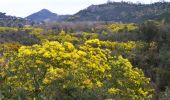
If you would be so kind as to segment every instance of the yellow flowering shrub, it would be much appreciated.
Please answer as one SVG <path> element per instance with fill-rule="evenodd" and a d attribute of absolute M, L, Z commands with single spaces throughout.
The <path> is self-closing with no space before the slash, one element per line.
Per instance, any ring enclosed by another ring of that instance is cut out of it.
<path fill-rule="evenodd" d="M 108 90 L 109 94 L 118 94 L 119 93 L 119 89 L 111 88 L 109 89 Z"/>
<path fill-rule="evenodd" d="M 12 99 L 17 97 L 22 98 L 23 94 L 26 99 L 37 99 L 42 98 L 49 99 L 53 99 L 53 98 L 62 100 L 65 99 L 88 99 L 92 100 L 109 99 L 119 98 L 123 99 L 128 98 L 132 100 L 136 100 L 138 98 L 142 100 L 142 98 L 151 99 L 151 90 L 149 86 L 149 79 L 145 77 L 142 71 L 136 68 L 133 68 L 131 64 L 128 60 L 123 58 L 122 56 L 114 57 L 111 56 L 111 51 L 106 48 L 102 48 L 102 41 L 95 39 L 86 41 L 83 45 L 81 45 L 77 48 L 71 43 L 68 42 L 60 43 L 56 41 L 48 42 L 48 41 L 40 45 L 27 46 L 23 46 L 15 53 L 10 56 L 7 56 L 6 69 L 1 70 L 0 75 L 4 79 L 2 85 L 0 87 L 1 90 L 5 91 L 5 98 Z M 7 90 L 10 89 L 10 91 Z"/>
<path fill-rule="evenodd" d="M 17 32 L 18 30 L 18 28 L 6 27 L 0 27 L 0 33 L 4 33 L 13 32 Z"/>
<path fill-rule="evenodd" d="M 108 25 L 108 29 L 109 29 L 114 33 L 127 32 L 132 32 L 138 29 L 138 26 L 133 23 L 128 24 L 124 24 L 116 23 L 114 24 L 112 24 Z"/>

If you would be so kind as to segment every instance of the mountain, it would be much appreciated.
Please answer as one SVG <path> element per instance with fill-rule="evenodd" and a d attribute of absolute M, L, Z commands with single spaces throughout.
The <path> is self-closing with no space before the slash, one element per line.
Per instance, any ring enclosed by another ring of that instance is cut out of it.
<path fill-rule="evenodd" d="M 35 13 L 30 15 L 27 17 L 25 18 L 28 19 L 29 19 L 35 22 L 49 22 L 58 21 L 62 21 L 68 18 L 70 16 L 68 15 L 58 15 L 46 9 L 43 9 Z"/>
<path fill-rule="evenodd" d="M 31 23 L 30 21 L 23 18 L 12 16 L 6 15 L 6 13 L 4 13 L 0 12 L 0 27 L 7 27 L 5 26 L 10 27 L 24 27 L 24 25 L 27 25 Z"/>
<path fill-rule="evenodd" d="M 34 21 L 38 22 L 45 21 L 49 21 L 56 20 L 58 17 L 58 15 L 54 13 L 53 13 L 50 11 L 46 9 L 42 9 L 42 10 L 35 13 L 31 15 L 30 15 L 27 17 L 26 18 L 31 20 Z"/>
<path fill-rule="evenodd" d="M 85 9 L 80 11 L 67 19 L 70 21 L 105 21 L 122 22 L 142 22 L 146 20 L 152 19 L 169 18 L 170 18 L 170 2 L 159 2 L 151 4 L 137 4 L 126 2 L 109 2 L 109 3 L 97 5 L 92 5 Z"/>

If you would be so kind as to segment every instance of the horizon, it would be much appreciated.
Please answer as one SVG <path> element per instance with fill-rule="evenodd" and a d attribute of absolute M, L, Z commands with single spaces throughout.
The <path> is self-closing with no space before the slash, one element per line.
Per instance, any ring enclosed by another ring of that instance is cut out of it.
<path fill-rule="evenodd" d="M 7 0 L 0 0 L 1 1 L 0 6 L 0 12 L 6 13 L 6 15 L 17 16 L 17 17 L 21 17 L 23 18 L 28 16 L 43 9 L 47 9 L 52 12 L 61 15 L 70 15 L 74 14 L 83 9 L 84 9 L 93 4 L 95 5 L 100 4 L 107 3 L 108 0 L 89 0 L 85 1 L 75 0 L 70 1 L 62 0 L 55 0 L 57 1 L 51 0 L 35 0 L 37 1 L 29 0 L 24 0 L 26 1 L 20 0 L 11 1 Z M 122 2 L 120 1 L 131 2 L 135 3 L 139 2 L 143 4 L 148 4 L 158 2 L 161 0 L 145 0 L 144 2 L 141 0 L 109 0 L 112 2 Z M 166 0 L 164 1 L 169 2 L 170 0 Z"/>

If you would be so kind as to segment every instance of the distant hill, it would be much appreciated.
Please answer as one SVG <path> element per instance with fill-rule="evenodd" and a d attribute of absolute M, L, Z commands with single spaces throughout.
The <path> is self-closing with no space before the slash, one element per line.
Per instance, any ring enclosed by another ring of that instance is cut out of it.
<path fill-rule="evenodd" d="M 62 21 L 68 18 L 70 16 L 68 15 L 58 15 L 46 9 L 43 9 L 35 13 L 30 15 L 27 17 L 26 18 L 31 20 L 35 22 L 49 22 L 58 21 Z"/>
<path fill-rule="evenodd" d="M 74 15 L 68 18 L 68 21 L 105 21 L 122 22 L 142 22 L 146 20 L 152 19 L 169 18 L 170 18 L 170 2 L 159 2 L 152 4 L 136 4 L 125 2 L 112 2 L 108 3 L 99 5 L 92 5 L 90 6 L 86 9 L 80 11 Z"/>
<path fill-rule="evenodd" d="M 25 27 L 23 26 L 31 23 L 30 21 L 23 18 L 13 16 L 9 16 L 4 13 L 0 12 L 0 27 L 7 27 L 5 26 L 10 27 Z"/>
<path fill-rule="evenodd" d="M 39 22 L 53 22 L 72 21 L 72 22 L 79 21 L 102 21 L 121 22 L 135 22 L 139 23 L 144 21 L 152 19 L 152 20 L 169 19 L 170 17 L 170 2 L 159 2 L 151 4 L 137 4 L 126 2 L 111 2 L 107 3 L 98 5 L 92 5 L 85 9 L 80 11 L 77 13 L 73 15 L 59 15 L 50 11 L 46 9 L 43 9 L 33 14 L 32 14 L 25 18 L 21 18 L 13 16 L 8 16 L 4 13 L 1 13 L 0 11 L 0 26 L 9 26 L 14 27 L 12 26 L 22 27 L 27 24 L 34 25 L 39 24 Z"/>

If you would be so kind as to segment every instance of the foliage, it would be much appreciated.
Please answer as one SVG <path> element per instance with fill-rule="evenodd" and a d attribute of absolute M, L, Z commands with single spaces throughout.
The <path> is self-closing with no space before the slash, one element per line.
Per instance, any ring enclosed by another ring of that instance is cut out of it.
<path fill-rule="evenodd" d="M 110 28 L 113 33 L 127 32 L 133 32 L 138 29 L 138 26 L 132 23 L 130 24 L 111 24 L 108 26 L 109 30 Z"/>
<path fill-rule="evenodd" d="M 155 89 L 152 99 L 168 98 L 167 94 L 170 86 L 169 82 L 170 72 L 169 66 L 170 56 L 170 37 L 169 33 L 170 33 L 169 23 L 163 20 L 158 22 L 152 21 L 148 21 L 142 24 L 105 23 L 89 23 L 91 22 L 83 23 L 62 23 L 50 24 L 46 26 L 32 27 L 22 28 L 0 27 L 0 68 L 1 66 L 0 75 L 0 98 L 7 99 L 53 99 L 69 99 L 92 100 L 115 99 L 121 100 L 134 99 L 136 100 L 151 99 L 152 91 L 151 87 Z M 149 84 L 149 79 L 143 76 L 145 75 L 151 79 Z M 126 27 L 130 25 L 130 29 Z M 136 85 L 140 83 L 141 85 Z"/>
<path fill-rule="evenodd" d="M 156 39 L 154 38 L 158 38 L 155 36 L 158 36 L 159 27 L 158 29 L 159 25 L 159 24 L 153 21 L 148 21 L 144 23 L 140 28 L 140 29 L 143 34 L 143 38 L 147 41 L 152 41 Z"/>
<path fill-rule="evenodd" d="M 36 44 L 40 43 L 40 38 L 42 38 L 41 33 L 43 30 L 38 28 L 18 28 L 4 27 L 0 27 L 0 43 L 19 43 L 25 45 L 29 45 Z"/>
<path fill-rule="evenodd" d="M 34 98 L 59 99 L 84 99 L 82 100 L 97 99 L 101 100 L 104 99 L 110 99 L 114 98 L 121 99 L 130 99 L 134 100 L 139 99 L 150 99 L 152 95 L 151 96 L 152 89 L 149 88 L 149 79 L 145 77 L 142 71 L 136 68 L 133 68 L 130 62 L 126 59 L 121 56 L 111 57 L 111 50 L 101 48 L 101 42 L 97 39 L 86 41 L 83 46 L 79 46 L 79 49 L 76 49 L 74 45 L 68 42 L 61 43 L 57 42 L 48 42 L 41 44 L 43 45 L 23 46 L 21 47 L 18 52 L 12 53 L 7 53 L 5 59 L 9 60 L 5 63 L 6 67 L 1 69 L 1 93 L 3 97 L 8 99 L 17 98 L 25 99 Z"/>
<path fill-rule="evenodd" d="M 4 33 L 13 32 L 17 32 L 19 30 L 16 28 L 4 27 L 0 27 L 0 33 Z"/>

